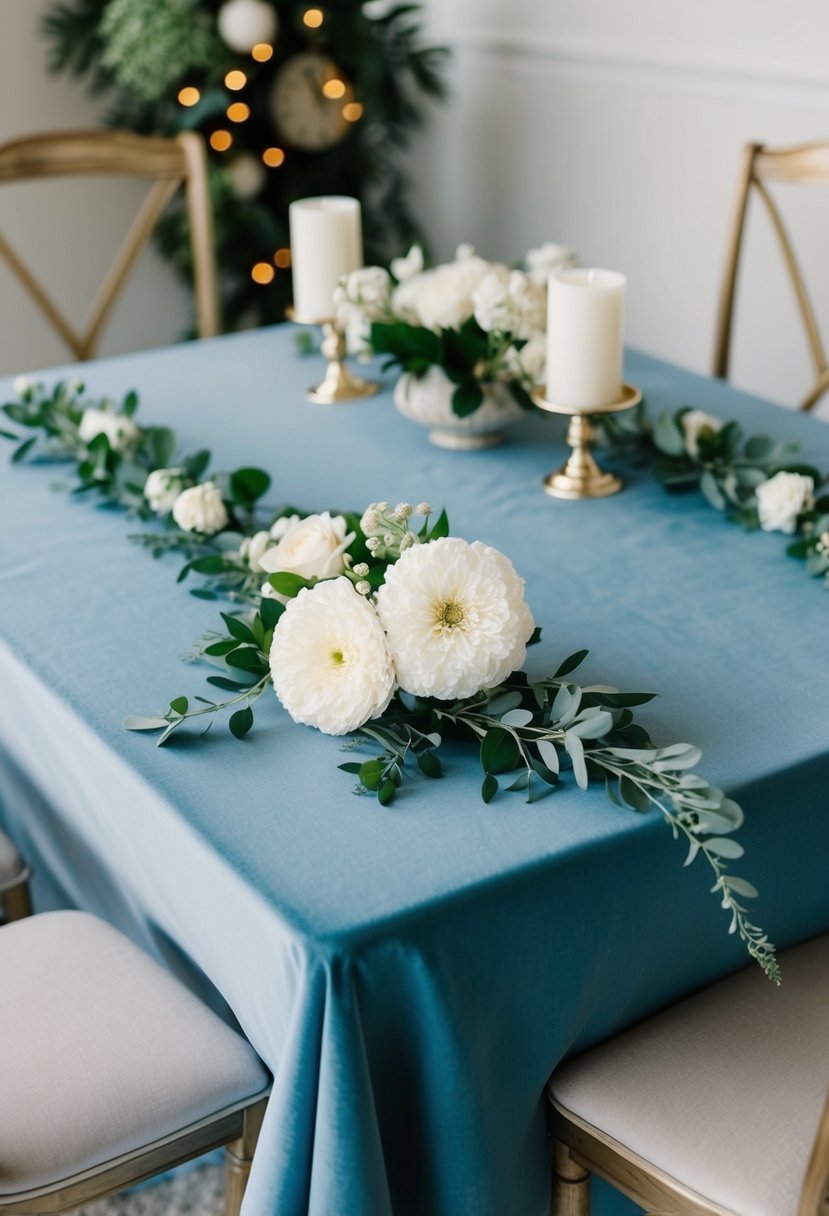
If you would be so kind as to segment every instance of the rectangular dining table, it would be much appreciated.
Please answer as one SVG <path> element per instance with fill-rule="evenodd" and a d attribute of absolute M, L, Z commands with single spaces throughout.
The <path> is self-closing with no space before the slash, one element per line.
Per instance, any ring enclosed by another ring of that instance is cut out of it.
<path fill-rule="evenodd" d="M 540 1216 L 550 1201 L 543 1089 L 558 1061 L 746 963 L 701 860 L 684 870 L 685 851 L 659 817 L 612 806 L 599 785 L 583 794 L 569 781 L 536 803 L 506 792 L 484 805 L 474 749 L 449 748 L 442 781 L 415 776 L 388 808 L 354 792 L 339 741 L 291 721 L 270 692 L 258 702 L 256 727 L 242 742 L 217 725 L 207 738 L 182 730 L 163 748 L 121 727 L 125 714 L 158 711 L 174 696 L 207 694 L 207 667 L 180 662 L 194 641 L 218 623 L 217 606 L 188 595 L 175 555 L 156 560 L 128 539 L 140 522 L 55 486 L 67 473 L 59 463 L 3 465 L 0 482 L 0 817 L 34 863 L 39 905 L 77 904 L 111 920 L 233 1014 L 275 1078 L 245 1203 L 246 1216 Z M 331 407 L 310 405 L 302 391 L 322 375 L 321 359 L 302 355 L 288 326 L 45 372 L 42 379 L 82 375 L 91 397 L 140 392 L 139 421 L 176 427 L 184 451 L 209 446 L 217 469 L 256 463 L 274 478 L 268 501 L 303 510 L 360 510 L 372 499 L 428 501 L 448 509 L 454 534 L 495 545 L 513 560 L 544 638 L 527 656 L 530 672 L 549 675 L 572 651 L 589 646 L 585 679 L 661 695 L 638 714 L 658 742 L 692 741 L 704 749 L 701 771 L 742 803 L 745 859 L 733 867 L 761 890 L 753 917 L 781 947 L 829 929 L 828 593 L 786 554 L 783 535 L 747 534 L 693 493 L 667 494 L 644 469 L 627 469 L 625 491 L 602 501 L 561 502 L 543 495 L 540 479 L 564 458 L 563 421 L 533 414 L 515 425 L 505 446 L 472 453 L 439 450 L 392 406 L 390 377 L 376 397 Z M 687 405 L 742 422 L 747 431 L 799 440 L 809 461 L 829 469 L 829 427 L 633 352 L 626 377 L 644 390 L 652 414 Z M 604 1191 L 598 1214 L 635 1210 Z M 4 999 L 13 999 L 14 977 L 4 976 Z"/>

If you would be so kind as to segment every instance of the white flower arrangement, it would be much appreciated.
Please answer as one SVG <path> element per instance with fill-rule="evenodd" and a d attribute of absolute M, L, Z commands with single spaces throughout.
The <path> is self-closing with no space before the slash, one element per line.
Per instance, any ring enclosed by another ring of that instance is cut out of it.
<path fill-rule="evenodd" d="M 778 531 L 791 535 L 795 533 L 800 515 L 812 508 L 815 483 L 814 477 L 794 472 L 780 471 L 756 488 L 757 505 L 760 527 L 765 531 Z"/>
<path fill-rule="evenodd" d="M 452 409 L 459 418 L 474 414 L 484 401 L 483 385 L 506 382 L 519 405 L 530 408 L 529 390 L 543 379 L 546 347 L 547 278 L 557 270 L 575 263 L 568 247 L 550 243 L 528 252 L 523 270 L 483 259 L 468 245 L 458 247 L 454 261 L 425 269 L 422 251 L 415 245 L 405 257 L 391 260 L 391 274 L 379 267 L 362 268 L 343 278 L 334 296 L 337 320 L 353 353 L 385 354 L 404 371 L 420 377 L 432 367 L 441 368 L 454 386 Z"/>
<path fill-rule="evenodd" d="M 105 435 L 112 451 L 120 451 L 140 438 L 139 429 L 131 417 L 103 409 L 89 408 L 84 411 L 78 430 L 78 436 L 81 442 L 88 445 L 99 435 Z"/>

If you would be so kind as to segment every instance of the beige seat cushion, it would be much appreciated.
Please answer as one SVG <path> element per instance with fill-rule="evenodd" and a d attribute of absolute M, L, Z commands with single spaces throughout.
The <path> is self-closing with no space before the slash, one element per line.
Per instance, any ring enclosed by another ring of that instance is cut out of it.
<path fill-rule="evenodd" d="M 174 978 L 123 935 L 96 918 L 80 912 L 52 912 L 0 927 L 0 1196 L 18 1195 L 105 1163 L 266 1091 L 270 1078 L 253 1049 Z"/>
<path fill-rule="evenodd" d="M 557 1103 L 707 1199 L 741 1216 L 794 1216 L 811 1150 L 829 1086 L 829 936 L 823 936 L 782 954 L 783 985 L 775 989 L 755 965 L 720 982 L 562 1066 L 549 1085 Z"/>

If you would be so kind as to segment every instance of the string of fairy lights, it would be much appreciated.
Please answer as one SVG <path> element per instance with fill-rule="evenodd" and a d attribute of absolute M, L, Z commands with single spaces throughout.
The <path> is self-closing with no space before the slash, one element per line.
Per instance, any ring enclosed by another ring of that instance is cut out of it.
<path fill-rule="evenodd" d="M 209 146 L 215 153 L 226 154 L 234 148 L 233 126 L 247 122 L 251 116 L 251 106 L 241 97 L 250 82 L 247 73 L 239 68 L 233 68 L 225 74 L 223 83 L 229 94 L 225 115 L 230 126 L 219 125 L 207 135 Z M 326 71 L 325 76 L 319 83 L 321 95 L 327 103 L 343 100 L 339 112 L 345 123 L 354 124 L 363 117 L 364 107 L 359 101 L 355 100 L 347 83 L 333 71 Z M 280 247 L 274 251 L 271 261 L 258 261 L 250 267 L 250 278 L 258 285 L 265 286 L 272 283 L 278 270 L 288 270 L 291 265 L 291 253 L 289 247 Z M 267 170 L 278 170 L 285 164 L 288 154 L 285 148 L 269 143 L 259 152 L 259 158 Z M 302 24 L 310 31 L 319 31 L 326 21 L 324 10 L 309 6 L 301 15 Z M 202 100 L 202 91 L 193 85 L 186 85 L 178 90 L 177 101 L 182 107 L 192 108 Z M 249 50 L 250 57 L 257 63 L 266 63 L 273 57 L 275 50 L 274 41 L 255 43 Z"/>

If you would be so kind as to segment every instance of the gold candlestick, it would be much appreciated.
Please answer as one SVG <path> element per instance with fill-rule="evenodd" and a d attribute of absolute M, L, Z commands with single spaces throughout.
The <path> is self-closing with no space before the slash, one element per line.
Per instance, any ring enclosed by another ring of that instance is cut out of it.
<path fill-rule="evenodd" d="M 376 382 L 368 381 L 352 374 L 345 364 L 346 352 L 345 335 L 338 329 L 334 319 L 297 315 L 291 307 L 286 310 L 287 318 L 299 324 L 321 326 L 323 333 L 321 352 L 328 362 L 323 382 L 306 390 L 306 399 L 317 404 L 335 404 L 345 401 L 367 397 L 376 394 L 380 385 Z"/>
<path fill-rule="evenodd" d="M 535 405 L 546 412 L 570 416 L 566 440 L 573 451 L 563 467 L 548 475 L 542 483 L 545 492 L 554 497 L 571 500 L 609 496 L 621 490 L 624 484 L 621 478 L 600 469 L 592 454 L 595 431 L 591 420 L 597 415 L 621 412 L 638 404 L 642 398 L 642 392 L 634 386 L 623 383 L 621 400 L 613 403 L 581 409 L 550 402 L 545 398 L 545 386 L 540 386 L 531 394 Z"/>

